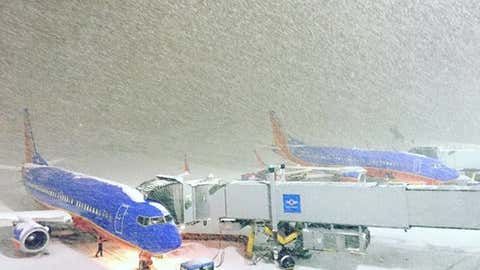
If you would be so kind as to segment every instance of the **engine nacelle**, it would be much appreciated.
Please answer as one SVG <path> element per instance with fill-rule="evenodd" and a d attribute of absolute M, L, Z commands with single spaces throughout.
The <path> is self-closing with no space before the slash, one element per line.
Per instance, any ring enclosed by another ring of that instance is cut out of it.
<path fill-rule="evenodd" d="M 32 222 L 24 222 L 16 224 L 13 229 L 13 238 L 18 247 L 22 252 L 29 253 L 37 253 L 43 251 L 48 245 L 50 238 L 48 228 L 39 224 L 35 222 L 31 221 Z"/>

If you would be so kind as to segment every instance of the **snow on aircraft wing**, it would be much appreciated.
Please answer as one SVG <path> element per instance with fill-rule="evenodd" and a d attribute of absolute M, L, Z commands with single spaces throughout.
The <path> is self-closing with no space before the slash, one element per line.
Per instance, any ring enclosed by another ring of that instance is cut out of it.
<path fill-rule="evenodd" d="M 310 170 L 327 171 L 346 172 L 367 172 L 365 171 L 367 170 L 362 167 L 354 166 L 342 166 L 328 167 L 308 166 L 302 166 L 296 165 L 298 166 L 288 166 L 285 168 L 290 169 L 301 169 Z"/>
<path fill-rule="evenodd" d="M 24 211 L 0 212 L 0 226 L 11 226 L 13 222 L 30 221 L 47 222 L 53 222 L 66 223 L 71 221 L 71 216 L 67 212 L 59 210 L 39 210 L 37 211 Z"/>
<path fill-rule="evenodd" d="M 21 167 L 17 166 L 13 166 L 0 164 L 0 170 L 5 170 L 16 171 L 20 171 L 21 169 Z"/>

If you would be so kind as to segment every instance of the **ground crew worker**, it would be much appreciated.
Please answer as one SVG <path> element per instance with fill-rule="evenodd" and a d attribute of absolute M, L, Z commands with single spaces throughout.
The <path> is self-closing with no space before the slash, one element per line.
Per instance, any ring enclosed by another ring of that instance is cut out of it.
<path fill-rule="evenodd" d="M 139 270 L 148 270 L 152 268 L 153 262 L 149 253 L 142 251 L 139 254 Z"/>
<path fill-rule="evenodd" d="M 95 255 L 95 257 L 98 257 L 99 253 L 103 258 L 103 242 L 107 241 L 105 240 L 100 236 L 97 239 L 97 251 Z"/>

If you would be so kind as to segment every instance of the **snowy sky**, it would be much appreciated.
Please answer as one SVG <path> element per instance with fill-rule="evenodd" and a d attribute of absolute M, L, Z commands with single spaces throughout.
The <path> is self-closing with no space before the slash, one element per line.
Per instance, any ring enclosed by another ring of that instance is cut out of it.
<path fill-rule="evenodd" d="M 480 143 L 480 93 L 478 86 L 480 67 L 479 26 L 480 6 L 474 1 L 402 1 L 366 3 L 362 1 L 204 1 L 175 1 L 137 1 L 126 4 L 115 1 L 87 2 L 73 1 L 7 2 L 0 4 L 0 162 L 16 164 L 22 162 L 21 109 L 27 105 L 33 114 L 35 132 L 41 150 L 49 158 L 67 158 L 67 164 L 108 178 L 116 174 L 101 168 L 106 165 L 119 167 L 113 172 L 121 171 L 125 164 L 148 167 L 165 160 L 174 160 L 169 166 L 173 169 L 187 151 L 193 163 L 229 169 L 255 165 L 252 150 L 272 143 L 267 113 L 271 108 L 279 113 L 288 129 L 312 144 L 385 149 L 405 149 L 414 145 L 432 141 L 447 142 Z M 140 171 L 131 176 L 145 177 Z"/>

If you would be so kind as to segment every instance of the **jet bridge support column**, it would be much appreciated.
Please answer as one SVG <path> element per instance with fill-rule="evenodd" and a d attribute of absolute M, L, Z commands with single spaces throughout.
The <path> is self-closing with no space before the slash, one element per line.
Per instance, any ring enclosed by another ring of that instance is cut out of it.
<path fill-rule="evenodd" d="M 278 230 L 278 224 L 277 226 L 278 221 L 276 211 L 276 205 L 274 201 L 275 195 L 276 194 L 275 187 L 275 180 L 276 182 L 275 175 L 275 169 L 273 166 L 269 166 L 268 171 L 269 172 L 267 176 L 267 177 L 269 181 L 269 189 L 270 213 L 270 217 L 272 224 L 272 230 L 275 235 Z"/>
<path fill-rule="evenodd" d="M 276 247 L 278 244 L 277 240 L 278 228 L 278 221 L 277 214 L 276 205 L 274 201 L 276 192 L 275 187 L 276 176 L 275 175 L 275 167 L 271 164 L 268 169 L 267 179 L 269 180 L 269 207 L 270 212 L 269 214 L 271 222 L 272 230 L 272 234 L 273 240 Z"/>

